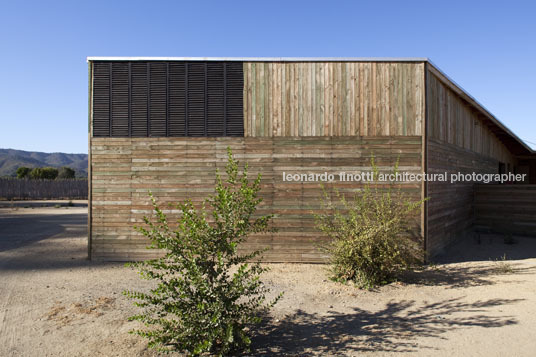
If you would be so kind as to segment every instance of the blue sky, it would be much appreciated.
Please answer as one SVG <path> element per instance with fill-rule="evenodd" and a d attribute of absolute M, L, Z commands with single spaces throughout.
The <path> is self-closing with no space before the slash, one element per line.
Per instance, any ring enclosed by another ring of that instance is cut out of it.
<path fill-rule="evenodd" d="M 87 152 L 87 56 L 182 56 L 349 57 L 428 57 L 445 72 L 523 139 L 536 143 L 536 39 L 536 6 L 533 2 L 451 1 L 248 1 L 109 1 L 2 1 L 0 8 L 0 147 L 49 152 Z"/>

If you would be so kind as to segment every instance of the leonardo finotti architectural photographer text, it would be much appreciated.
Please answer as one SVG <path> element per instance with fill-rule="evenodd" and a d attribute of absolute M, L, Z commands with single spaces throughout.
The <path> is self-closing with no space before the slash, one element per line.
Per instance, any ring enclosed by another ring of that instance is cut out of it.
<path fill-rule="evenodd" d="M 326 172 L 320 173 L 291 173 L 283 172 L 282 177 L 284 182 L 332 182 L 336 181 L 343 182 L 419 182 L 423 181 L 430 182 L 448 182 L 453 183 L 468 182 L 491 183 L 520 182 L 524 182 L 527 175 L 510 173 L 501 174 L 461 173 L 462 172 L 452 173 L 445 172 L 441 173 L 412 173 L 408 172 L 386 173 L 377 173 L 377 180 L 373 171 L 367 172 L 339 172 L 335 174 Z"/>

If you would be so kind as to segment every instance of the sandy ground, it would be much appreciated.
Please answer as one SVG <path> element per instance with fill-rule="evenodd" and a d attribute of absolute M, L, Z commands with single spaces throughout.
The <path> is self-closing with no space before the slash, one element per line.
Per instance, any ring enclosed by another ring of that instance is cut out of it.
<path fill-rule="evenodd" d="M 280 355 L 303 356 L 313 355 L 382 356 L 533 356 L 536 350 L 536 239 L 516 238 L 518 244 L 506 245 L 500 236 L 483 236 L 480 242 L 468 241 L 454 247 L 441 259 L 442 263 L 405 277 L 403 281 L 372 291 L 365 291 L 327 281 L 324 265 L 273 264 L 264 279 L 275 295 L 283 290 L 286 294 L 273 311 L 271 319 L 258 328 L 253 347 L 255 355 Z M 121 264 L 100 263 L 87 261 L 86 231 L 87 209 L 77 201 L 74 207 L 62 207 L 66 202 L 56 202 L 44 208 L 40 202 L 31 205 L 27 202 L 13 207 L 0 204 L 0 356 L 154 356 L 143 340 L 127 333 L 137 324 L 125 319 L 137 310 L 120 292 L 125 288 L 145 289 L 147 282 L 139 279 L 135 272 Z M 504 255 L 509 258 L 507 270 L 494 260 Z"/>

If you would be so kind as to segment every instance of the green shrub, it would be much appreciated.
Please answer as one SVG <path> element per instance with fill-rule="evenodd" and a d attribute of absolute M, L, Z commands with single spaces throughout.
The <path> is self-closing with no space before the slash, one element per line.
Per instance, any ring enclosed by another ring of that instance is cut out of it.
<path fill-rule="evenodd" d="M 316 225 L 330 239 L 321 248 L 330 255 L 332 279 L 340 282 L 353 281 L 359 288 L 369 288 L 389 283 L 394 280 L 401 271 L 412 268 L 422 260 L 422 247 L 418 243 L 415 216 L 424 200 L 412 201 L 401 191 L 400 186 L 395 188 L 391 182 L 387 188 L 379 188 L 380 185 L 365 183 L 363 189 L 354 191 L 353 200 L 347 200 L 341 192 L 335 191 L 336 202 L 332 201 L 328 192 L 324 190 L 323 206 L 326 210 L 325 214 L 315 215 Z M 373 157 L 371 161 L 376 183 L 379 173 Z M 394 173 L 398 172 L 398 162 L 395 166 Z"/>
<path fill-rule="evenodd" d="M 29 175 L 31 179 L 48 179 L 53 180 L 57 178 L 58 174 L 58 169 L 51 167 L 44 167 L 42 168 L 35 168 L 30 171 Z"/>
<path fill-rule="evenodd" d="M 150 248 L 164 249 L 166 253 L 162 258 L 129 264 L 139 268 L 142 277 L 157 281 L 157 286 L 148 293 L 129 291 L 122 292 L 127 296 L 136 300 L 136 305 L 144 308 L 144 312 L 129 319 L 144 322 L 146 329 L 131 331 L 148 339 L 150 347 L 163 351 L 178 351 L 196 355 L 203 353 L 223 355 L 247 349 L 250 345 L 250 327 L 261 320 L 261 314 L 273 306 L 279 298 L 267 303 L 264 297 L 268 290 L 259 279 L 261 273 L 267 270 L 257 262 L 248 263 L 258 258 L 262 252 L 256 251 L 246 254 L 236 250 L 249 234 L 271 231 L 269 226 L 272 216 L 255 216 L 257 206 L 262 202 L 258 195 L 260 188 L 260 174 L 252 183 L 248 180 L 247 165 L 240 175 L 237 162 L 228 148 L 227 178 L 224 182 L 217 172 L 215 194 L 210 196 L 199 210 L 190 200 L 179 204 L 180 216 L 177 229 L 170 228 L 166 214 L 158 207 L 155 198 L 151 195 L 155 213 L 154 224 L 148 217 L 144 218 L 147 228 L 139 227 L 135 228 L 152 241 Z"/>
<path fill-rule="evenodd" d="M 74 179 L 75 177 L 75 170 L 69 167 L 64 166 L 59 169 L 57 177 L 59 179 Z"/>
<path fill-rule="evenodd" d="M 16 171 L 17 178 L 21 179 L 29 177 L 28 176 L 32 169 L 27 167 L 18 167 Z"/>
<path fill-rule="evenodd" d="M 500 259 L 496 259 L 495 262 L 496 267 L 496 271 L 501 274 L 509 274 L 514 272 L 514 270 L 512 265 L 513 264 L 509 263 L 507 256 L 504 253 L 503 255 Z"/>

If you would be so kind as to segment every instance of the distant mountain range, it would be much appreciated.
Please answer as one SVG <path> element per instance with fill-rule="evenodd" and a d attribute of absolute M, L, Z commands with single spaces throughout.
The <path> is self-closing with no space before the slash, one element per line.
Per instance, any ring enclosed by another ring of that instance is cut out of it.
<path fill-rule="evenodd" d="M 16 172 L 17 168 L 22 166 L 29 167 L 54 167 L 58 168 L 63 166 L 67 166 L 74 169 L 77 177 L 87 177 L 88 161 L 88 154 L 82 154 L 50 153 L 37 152 L 33 152 L 11 149 L 0 149 L 0 176 L 16 176 Z"/>

